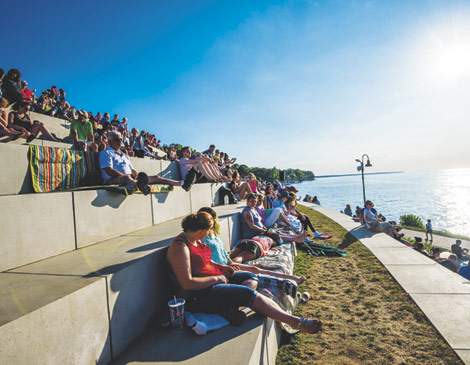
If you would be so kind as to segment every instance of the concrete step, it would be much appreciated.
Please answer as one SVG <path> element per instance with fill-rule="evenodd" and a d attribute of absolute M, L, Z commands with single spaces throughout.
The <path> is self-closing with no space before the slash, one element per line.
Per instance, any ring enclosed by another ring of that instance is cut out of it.
<path fill-rule="evenodd" d="M 106 363 L 123 352 L 145 329 L 153 314 L 167 310 L 168 291 L 166 275 L 165 249 L 181 230 L 181 219 L 176 219 L 70 252 L 34 263 L 0 274 L 0 363 Z M 223 242 L 232 242 L 232 231 L 240 228 L 232 225 L 229 216 L 238 214 L 240 207 L 234 206 L 230 210 L 227 206 L 219 210 Z"/>
<path fill-rule="evenodd" d="M 216 206 L 218 199 L 218 190 L 222 184 L 195 184 L 189 193 L 176 186 L 172 192 L 152 194 L 145 196 L 141 194 L 126 196 L 104 190 L 93 190 L 36 194 L 8 195 L 0 196 L 0 218 L 2 222 L 2 244 L 0 248 L 0 271 L 5 271 L 83 247 L 147 227 L 181 217 L 195 211 L 204 206 Z"/>
<path fill-rule="evenodd" d="M 34 192 L 31 181 L 29 161 L 29 144 L 25 143 L 20 143 L 21 139 L 16 141 L 8 143 L 0 143 L 0 171 L 3 171 L 0 175 L 0 195 L 22 194 Z M 163 177 L 179 181 L 180 177 L 179 168 L 177 163 L 163 160 L 154 160 L 147 158 L 141 158 L 131 157 L 130 160 L 135 170 L 145 172 L 150 175 L 159 175 Z M 70 144 L 59 143 L 37 139 L 30 143 L 33 144 L 54 147 L 60 147 L 71 148 Z"/>
<path fill-rule="evenodd" d="M 197 336 L 192 330 L 187 327 L 182 331 L 176 331 L 169 329 L 161 329 L 150 327 L 120 356 L 111 363 L 115 365 L 135 363 L 158 364 L 212 364 L 216 365 L 221 364 L 274 364 L 275 362 L 280 339 L 281 330 L 274 321 L 252 313 L 241 327 L 227 326 L 203 336 Z"/>

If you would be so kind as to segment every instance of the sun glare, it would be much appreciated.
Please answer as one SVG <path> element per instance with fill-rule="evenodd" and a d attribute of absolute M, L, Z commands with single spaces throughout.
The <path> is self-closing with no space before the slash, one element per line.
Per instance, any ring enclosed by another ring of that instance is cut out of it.
<path fill-rule="evenodd" d="M 415 70 L 426 78 L 436 81 L 448 82 L 455 81 L 466 81 L 470 80 L 470 21 L 461 14 L 458 18 L 449 16 L 438 21 L 421 23 L 417 31 L 417 37 L 413 42 L 414 44 L 412 53 L 415 65 Z"/>

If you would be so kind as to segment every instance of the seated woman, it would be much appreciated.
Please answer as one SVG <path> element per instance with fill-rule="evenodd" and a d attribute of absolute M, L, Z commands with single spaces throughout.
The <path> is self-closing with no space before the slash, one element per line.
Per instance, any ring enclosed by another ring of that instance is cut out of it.
<path fill-rule="evenodd" d="M 220 238 L 220 226 L 218 220 L 217 214 L 211 207 L 203 207 L 197 212 L 206 212 L 210 214 L 214 221 L 214 226 L 208 235 L 202 239 L 202 242 L 210 248 L 213 261 L 219 264 L 226 265 L 236 265 L 237 262 L 239 263 L 237 266 L 243 271 L 247 271 L 259 275 L 266 275 L 282 279 L 287 279 L 292 280 L 300 284 L 307 279 L 303 276 L 296 276 L 262 269 L 252 265 L 241 264 L 246 261 L 253 260 L 262 256 L 255 257 L 255 255 L 251 256 L 252 252 L 244 253 L 247 251 L 240 251 L 232 260 L 231 258 L 224 249 L 223 244 Z M 270 245 L 274 245 L 274 241 L 271 239 Z"/>
<path fill-rule="evenodd" d="M 251 192 L 256 193 L 261 193 L 259 183 L 255 175 L 256 174 L 250 173 L 248 175 L 248 181 L 247 179 L 248 184 L 250 187 Z"/>
<path fill-rule="evenodd" d="M 177 287 L 177 295 L 186 300 L 186 309 L 191 312 L 200 313 L 218 313 L 224 310 L 246 306 L 277 321 L 285 323 L 306 333 L 317 333 L 321 328 L 321 321 L 317 319 L 306 319 L 297 317 L 284 312 L 274 301 L 255 291 L 257 285 L 256 274 L 240 271 L 235 271 L 233 267 L 213 263 L 210 248 L 200 241 L 213 227 L 214 221 L 211 215 L 205 212 L 188 215 L 182 222 L 183 232 L 174 239 L 167 252 L 167 259 L 172 271 L 172 276 Z"/>
<path fill-rule="evenodd" d="M 19 102 L 18 105 L 18 111 L 14 112 L 10 112 L 8 122 L 8 127 L 22 133 L 27 142 L 31 142 L 41 131 L 48 140 L 57 142 L 58 140 L 52 136 L 49 131 L 42 122 L 36 121 L 33 122 L 30 117 L 27 113 L 30 109 L 30 105 L 26 102 Z"/>
<path fill-rule="evenodd" d="M 0 136 L 7 136 L 11 138 L 11 140 L 15 140 L 21 137 L 22 137 L 22 133 L 13 129 L 14 128 L 8 128 L 8 118 L 7 113 L 4 107 L 6 107 L 8 102 L 7 103 L 6 99 L 0 98 Z"/>
<path fill-rule="evenodd" d="M 365 203 L 365 208 L 362 213 L 363 221 L 364 224 L 369 231 L 376 233 L 382 232 L 387 234 L 393 237 L 393 232 L 396 228 L 388 222 L 381 222 L 378 218 L 376 214 L 372 211 L 373 205 L 372 201 L 368 200 Z"/>
<path fill-rule="evenodd" d="M 255 207 L 256 210 L 261 217 L 263 224 L 268 228 L 272 227 L 278 220 L 281 225 L 289 227 L 291 225 L 284 212 L 282 208 L 274 208 L 266 209 L 262 206 L 265 204 L 266 200 L 263 194 L 257 194 L 257 203 Z"/>
<path fill-rule="evenodd" d="M 281 239 L 286 241 L 303 243 L 307 236 L 307 232 L 305 231 L 302 233 L 295 235 L 281 234 L 269 232 L 266 226 L 262 223 L 262 219 L 256 210 L 255 207 L 257 203 L 257 195 L 253 193 L 247 194 L 247 206 L 243 209 L 241 222 L 242 224 L 242 238 L 248 239 L 257 236 L 267 236 L 273 239 L 277 242 Z"/>
<path fill-rule="evenodd" d="M 316 231 L 311 222 L 308 216 L 302 213 L 296 208 L 297 202 L 295 196 L 296 195 L 292 193 L 290 193 L 294 195 L 290 195 L 284 203 L 287 211 L 288 215 L 292 215 L 294 217 L 298 218 L 302 225 L 303 229 L 307 232 L 308 228 L 310 228 L 315 238 L 321 236 L 322 234 Z"/>
<path fill-rule="evenodd" d="M 344 214 L 348 215 L 348 216 L 352 217 L 352 210 L 350 204 L 346 204 L 346 206 L 344 210 Z"/>
<path fill-rule="evenodd" d="M 246 181 L 242 181 L 242 180 L 238 171 L 235 171 L 232 175 L 232 179 L 230 183 L 229 182 L 229 187 L 235 195 L 235 196 L 238 200 L 242 200 L 245 199 L 246 195 L 250 193 L 251 193 L 251 189 L 249 185 Z"/>

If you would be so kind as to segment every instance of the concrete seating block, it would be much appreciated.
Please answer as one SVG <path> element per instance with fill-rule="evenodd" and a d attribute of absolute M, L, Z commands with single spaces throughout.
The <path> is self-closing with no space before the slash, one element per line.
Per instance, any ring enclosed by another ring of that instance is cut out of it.
<path fill-rule="evenodd" d="M 142 194 L 135 194 L 131 196 L 126 196 L 104 190 L 95 190 L 93 191 L 79 191 L 73 192 L 74 200 L 74 209 L 76 226 L 77 246 L 78 248 L 93 244 L 97 242 L 115 237 L 152 225 L 152 211 L 150 197 Z"/>
<path fill-rule="evenodd" d="M 172 162 L 163 160 L 159 160 L 161 161 L 161 171 L 160 176 L 163 177 L 176 180 L 181 180 L 181 174 L 180 176 L 179 166 L 177 162 Z"/>
<path fill-rule="evenodd" d="M 0 171 L 3 171 L 0 175 L 0 195 L 24 193 L 29 193 L 33 192 L 31 177 L 29 166 L 29 153 L 28 155 L 29 147 L 26 145 L 20 145 L 6 144 L 0 143 Z"/>
<path fill-rule="evenodd" d="M 75 244 L 72 201 L 72 193 L 66 193 L 36 194 L 0 196 L 0 218 L 2 225 L 0 256 L 0 271 L 4 271 L 75 249 Z"/>
<path fill-rule="evenodd" d="M 159 175 L 161 172 L 161 164 L 160 160 L 154 160 L 147 157 L 146 158 L 130 157 L 130 158 L 132 165 L 137 172 L 144 172 L 148 175 L 150 176 L 155 175 Z"/>
<path fill-rule="evenodd" d="M 240 327 L 227 326 L 205 336 L 197 336 L 188 328 L 178 332 L 170 332 L 150 328 L 140 336 L 126 352 L 113 361 L 113 365 L 127 364 L 135 362 L 146 362 L 150 359 L 162 364 L 172 364 L 176 363 L 185 364 L 248 364 L 252 365 L 274 363 L 265 361 L 275 359 L 279 342 L 277 342 L 280 332 L 277 325 L 271 320 L 258 315 L 250 315 L 245 323 Z"/>
<path fill-rule="evenodd" d="M 153 224 L 157 224 L 180 217 L 184 216 L 191 213 L 190 198 L 190 194 L 180 187 L 175 186 L 173 192 L 165 193 L 150 194 L 152 203 L 153 215 Z"/>
<path fill-rule="evenodd" d="M 87 364 L 94 363 L 107 364 L 111 359 L 109 328 L 109 319 L 107 309 L 106 284 L 104 278 L 95 278 L 86 280 L 82 278 L 27 274 L 0 273 L 0 290 L 2 301 L 2 310 L 0 316 L 0 364 Z M 41 301 L 46 295 L 54 299 L 47 303 Z"/>
<path fill-rule="evenodd" d="M 196 212 L 202 207 L 211 207 L 212 203 L 211 184 L 209 183 L 205 183 L 201 184 L 194 184 L 190 190 L 191 212 Z"/>
<path fill-rule="evenodd" d="M 221 187 L 225 187 L 227 185 L 224 183 L 211 183 L 212 204 L 212 206 L 216 206 L 220 204 L 220 200 L 219 195 L 220 197 L 220 189 Z"/>
<path fill-rule="evenodd" d="M 61 139 L 69 136 L 70 132 L 70 122 L 63 119 L 56 118 L 45 115 L 39 113 L 31 112 L 30 114 L 32 121 L 37 120 L 43 123 L 48 129 L 52 134 Z"/>

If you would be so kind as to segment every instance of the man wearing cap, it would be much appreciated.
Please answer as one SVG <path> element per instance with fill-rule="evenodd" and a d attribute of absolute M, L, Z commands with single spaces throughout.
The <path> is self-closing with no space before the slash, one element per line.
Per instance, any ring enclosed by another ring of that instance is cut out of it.
<path fill-rule="evenodd" d="M 181 186 L 187 191 L 189 191 L 193 182 L 179 181 L 160 177 L 156 175 L 150 176 L 143 172 L 138 173 L 133 167 L 129 158 L 126 154 L 121 151 L 122 143 L 121 133 L 112 130 L 108 135 L 109 146 L 104 150 L 100 152 L 99 161 L 103 179 L 105 184 L 111 184 L 130 185 L 137 186 L 142 193 L 146 195 L 150 193 L 150 189 L 149 184 L 163 184 L 175 186 Z"/>
<path fill-rule="evenodd" d="M 92 124 L 87 120 L 88 114 L 85 110 L 78 110 L 78 120 L 72 120 L 70 130 L 70 134 L 68 138 L 73 144 L 76 149 L 86 151 L 88 147 L 90 151 L 97 152 L 98 150 L 98 145 L 94 141 L 94 133 Z"/>

